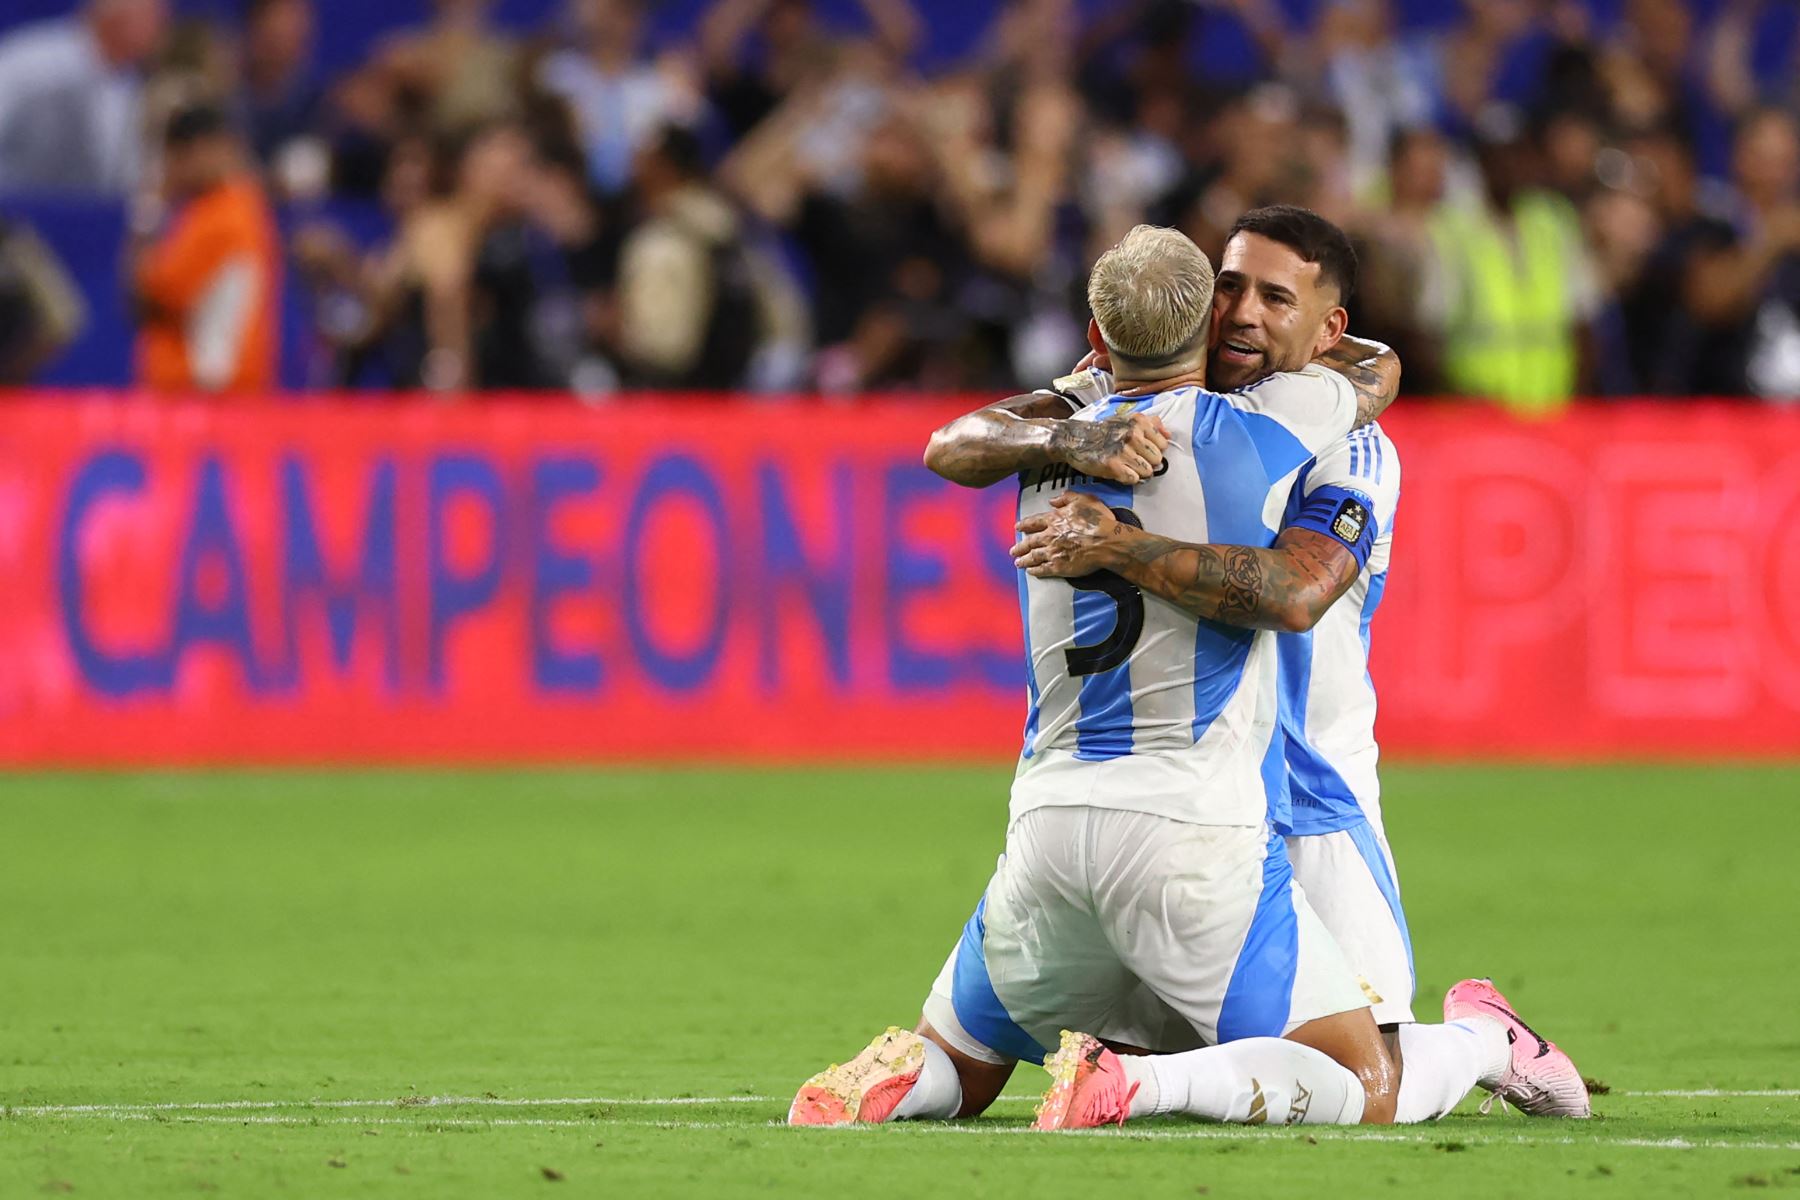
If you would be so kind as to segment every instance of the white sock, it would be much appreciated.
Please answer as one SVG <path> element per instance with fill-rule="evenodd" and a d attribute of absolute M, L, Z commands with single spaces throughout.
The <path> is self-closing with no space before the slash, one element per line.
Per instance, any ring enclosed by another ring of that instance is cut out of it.
<path fill-rule="evenodd" d="M 1497 1022 L 1472 1017 L 1439 1025 L 1409 1024 L 1400 1025 L 1401 1077 L 1394 1122 L 1402 1124 L 1438 1119 L 1453 1109 L 1479 1083 L 1496 1082 L 1510 1059 L 1505 1028 Z"/>
<path fill-rule="evenodd" d="M 924 1041 L 925 1060 L 917 1081 L 890 1114 L 889 1120 L 914 1119 L 950 1119 L 955 1117 L 961 1108 L 963 1096 L 961 1082 L 954 1063 L 941 1047 L 927 1037 Z"/>
<path fill-rule="evenodd" d="M 1130 1107 L 1130 1117 L 1183 1113 L 1212 1121 L 1247 1124 L 1355 1124 L 1361 1121 L 1366 1096 L 1355 1075 L 1318 1050 L 1284 1039 L 1263 1037 L 1247 1039 L 1173 1055 L 1121 1056 L 1127 1079 L 1140 1085 Z"/>

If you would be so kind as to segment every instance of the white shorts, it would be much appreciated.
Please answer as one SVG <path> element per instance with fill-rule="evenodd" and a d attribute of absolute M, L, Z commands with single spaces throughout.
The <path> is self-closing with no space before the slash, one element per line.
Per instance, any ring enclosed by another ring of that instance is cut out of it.
<path fill-rule="evenodd" d="M 1196 825 L 1149 814 L 1086 807 L 1041 808 L 1023 814 L 1008 832 L 1006 853 L 925 1004 L 925 1018 L 958 1049 L 984 1061 L 1041 1060 L 1064 1028 L 1107 1033 L 1130 1016 L 1137 997 L 1146 991 L 1188 1028 L 1193 1045 L 1282 1034 L 1308 1021 L 1368 1005 L 1336 945 L 1293 884 L 1283 842 L 1262 827 Z"/>
<path fill-rule="evenodd" d="M 1380 1025 L 1414 1022 L 1411 1005 L 1415 982 L 1409 934 L 1397 887 L 1391 853 L 1378 824 L 1371 819 L 1344 830 L 1285 839 L 1296 888 L 1336 942 Z M 1178 1052 L 1200 1045 L 1191 1027 L 1147 988 L 1139 988 L 1098 1034 L 1113 1043 L 1164 1053 Z"/>
<path fill-rule="evenodd" d="M 1411 1023 L 1415 980 L 1411 945 L 1391 853 L 1380 828 L 1374 821 L 1364 821 L 1342 831 L 1286 838 L 1294 879 L 1301 884 L 1313 908 L 1336 941 L 1350 967 L 1365 990 L 1378 1024 Z"/>

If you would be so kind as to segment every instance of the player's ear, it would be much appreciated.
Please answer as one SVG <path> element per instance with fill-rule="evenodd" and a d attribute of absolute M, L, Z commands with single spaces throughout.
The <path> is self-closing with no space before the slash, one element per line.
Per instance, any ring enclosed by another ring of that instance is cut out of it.
<path fill-rule="evenodd" d="M 1092 365 L 1104 370 L 1111 371 L 1110 356 L 1096 319 L 1090 317 L 1087 329 L 1087 340 L 1094 354 Z"/>
<path fill-rule="evenodd" d="M 1312 358 L 1316 358 L 1336 346 L 1347 331 L 1348 319 L 1347 310 L 1341 306 L 1336 306 L 1327 313 L 1312 351 Z"/>

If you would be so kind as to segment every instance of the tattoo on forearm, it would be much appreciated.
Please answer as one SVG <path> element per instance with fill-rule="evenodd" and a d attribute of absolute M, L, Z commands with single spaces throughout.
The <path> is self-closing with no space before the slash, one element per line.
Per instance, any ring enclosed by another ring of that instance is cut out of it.
<path fill-rule="evenodd" d="M 1132 540 L 1126 556 L 1142 569 L 1131 572 L 1138 585 L 1198 617 L 1240 627 L 1288 629 L 1303 620 L 1310 626 L 1353 582 L 1359 568 L 1348 552 L 1328 556 L 1318 548 L 1285 538 L 1274 548 L 1188 544 L 1148 533 Z"/>
<path fill-rule="evenodd" d="M 1255 550 L 1249 547 L 1236 546 L 1227 548 L 1225 554 L 1223 588 L 1217 619 L 1232 624 L 1247 624 L 1259 610 L 1263 600 L 1265 582 L 1263 569 Z"/>
<path fill-rule="evenodd" d="M 1051 446 L 1054 457 L 1065 462 L 1090 464 L 1116 456 L 1124 450 L 1132 432 L 1132 427 L 1125 418 L 1115 418 L 1094 422 L 1068 422 L 1057 425 L 1052 436 Z"/>
<path fill-rule="evenodd" d="M 982 486 L 1047 460 L 1041 445 L 1042 429 L 1032 423 L 1046 419 L 1061 420 L 1071 415 L 1077 405 L 1069 398 L 1057 393 L 1036 393 L 1014 397 L 957 419 L 933 435 L 926 459 L 931 469 L 941 476 L 969 486 Z"/>
<path fill-rule="evenodd" d="M 1318 362 L 1348 379 L 1357 397 L 1356 426 L 1366 425 L 1378 417 L 1395 398 L 1398 388 L 1398 360 L 1386 346 L 1346 337 L 1319 357 Z"/>

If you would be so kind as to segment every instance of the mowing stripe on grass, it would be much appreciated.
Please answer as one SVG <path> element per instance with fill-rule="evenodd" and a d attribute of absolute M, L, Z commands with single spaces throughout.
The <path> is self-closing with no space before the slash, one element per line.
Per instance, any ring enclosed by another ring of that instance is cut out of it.
<path fill-rule="evenodd" d="M 390 1109 L 464 1107 L 679 1106 L 734 1104 L 788 1103 L 789 1097 L 742 1094 L 725 1096 L 511 1098 L 491 1096 L 410 1096 L 382 1099 L 233 1100 L 202 1102 L 119 1103 L 0 1106 L 0 1111 L 15 1116 L 84 1116 L 105 1117 L 160 1113 L 355 1109 Z M 1800 1098 L 1800 1089 L 1731 1090 L 1727 1089 L 1668 1089 L 1664 1090 L 1615 1090 L 1610 1095 L 1639 1098 Z M 1036 1104 L 1036 1096 L 1007 1095 L 997 1098 L 996 1104 Z"/>
<path fill-rule="evenodd" d="M 1389 1144 L 1562 1146 L 1634 1149 L 1800 1151 L 1800 1141 L 1739 1141 L 1675 1138 L 1664 1139 L 1514 1135 L 1499 1135 L 1431 1127 L 1436 1131 L 1414 1133 L 1314 1126 L 1268 1130 L 1231 1126 L 1210 1126 L 1188 1129 L 1098 1129 L 1061 1132 L 1057 1135 L 1145 1140 L 1289 1141 L 1304 1137 L 1316 1141 Z M 168 1115 L 154 1110 L 116 1113 L 116 1119 L 177 1124 L 249 1125 L 299 1127 L 322 1125 L 410 1127 L 427 1131 L 436 1128 L 478 1129 L 520 1127 L 605 1129 L 608 1123 L 596 1118 L 427 1118 L 273 1115 L 263 1113 Z M 967 1123 L 907 1122 L 904 1135 L 1016 1135 L 1036 1133 L 1027 1127 Z M 660 1120 L 633 1123 L 633 1127 L 673 1130 L 787 1129 L 781 1121 L 694 1121 Z M 882 1126 L 855 1125 L 834 1127 L 835 1134 L 876 1134 Z M 64 1113 L 50 1115 L 81 1117 L 95 1113 Z"/>

